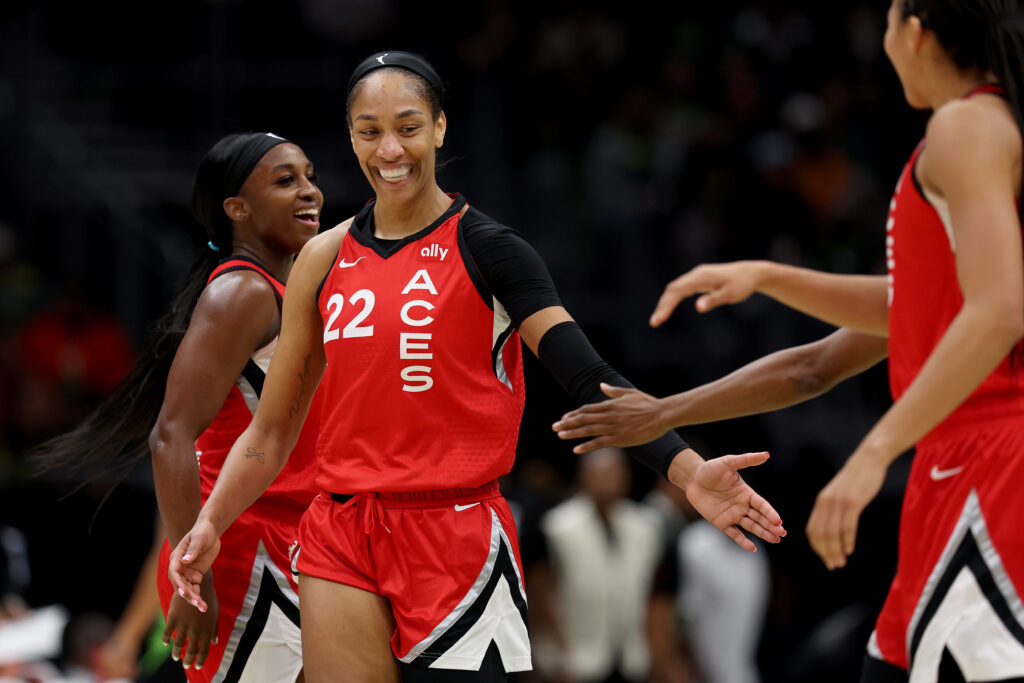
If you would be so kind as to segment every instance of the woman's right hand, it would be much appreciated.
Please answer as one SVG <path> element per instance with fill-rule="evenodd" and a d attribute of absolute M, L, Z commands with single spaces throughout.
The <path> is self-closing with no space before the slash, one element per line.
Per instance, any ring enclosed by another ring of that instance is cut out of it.
<path fill-rule="evenodd" d="M 202 587 L 209 570 L 220 549 L 220 538 L 212 524 L 200 518 L 189 532 L 185 534 L 170 555 L 168 576 L 179 597 L 183 598 L 202 613 L 210 607 L 204 597 Z"/>
<path fill-rule="evenodd" d="M 752 261 L 739 261 L 724 264 L 704 264 L 696 267 L 669 283 L 662 294 L 650 319 L 651 326 L 657 327 L 664 323 L 682 300 L 698 293 L 704 293 L 695 302 L 696 311 L 705 313 L 721 305 L 740 303 L 756 292 L 762 272 L 762 262 Z"/>
<path fill-rule="evenodd" d="M 200 588 L 206 610 L 198 612 L 185 598 L 178 594 L 173 595 L 169 607 L 162 641 L 167 645 L 173 637 L 172 659 L 182 662 L 182 666 L 187 669 L 194 665 L 197 670 L 202 668 L 207 658 L 211 645 L 218 642 L 217 631 L 219 611 L 219 604 L 212 578 L 212 572 L 207 571 L 202 579 Z"/>

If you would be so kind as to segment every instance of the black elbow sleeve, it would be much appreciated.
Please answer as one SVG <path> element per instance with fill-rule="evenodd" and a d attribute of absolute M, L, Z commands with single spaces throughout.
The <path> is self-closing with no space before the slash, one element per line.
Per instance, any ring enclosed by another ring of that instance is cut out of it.
<path fill-rule="evenodd" d="M 541 338 L 537 350 L 538 356 L 548 370 L 569 394 L 578 406 L 608 399 L 599 388 L 601 382 L 615 386 L 633 388 L 631 384 L 600 357 L 582 331 L 575 322 L 567 321 L 553 326 Z M 663 476 L 667 476 L 668 468 L 676 454 L 688 446 L 675 431 L 670 430 L 656 440 L 626 449 L 631 455 Z"/>

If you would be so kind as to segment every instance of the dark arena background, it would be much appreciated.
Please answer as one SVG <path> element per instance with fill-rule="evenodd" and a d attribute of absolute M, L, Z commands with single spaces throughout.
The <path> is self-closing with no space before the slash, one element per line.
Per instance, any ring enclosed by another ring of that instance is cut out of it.
<path fill-rule="evenodd" d="M 884 273 L 884 226 L 889 193 L 923 129 L 924 115 L 909 109 L 882 48 L 887 2 L 761 0 L 693 3 L 496 0 L 459 4 L 372 0 L 114 2 L 5 2 L 0 10 L 0 527 L 3 543 L 0 675 L 13 664 L 2 655 L 19 603 L 33 611 L 58 605 L 71 623 L 92 623 L 99 632 L 122 612 L 151 543 L 157 514 L 148 461 L 118 485 L 67 471 L 36 477 L 25 450 L 77 423 L 121 379 L 184 275 L 200 239 L 187 207 L 197 162 L 215 140 L 230 131 L 269 130 L 298 142 L 316 165 L 325 197 L 324 228 L 350 217 L 370 198 L 370 188 L 353 158 L 345 121 L 345 83 L 358 60 L 379 48 L 416 51 L 434 63 L 446 82 L 448 127 L 440 184 L 524 235 L 544 257 L 567 308 L 606 360 L 639 387 L 659 397 L 707 382 L 771 351 L 821 338 L 831 329 L 760 296 L 700 317 L 687 301 L 660 330 L 646 322 L 666 282 L 700 263 L 759 257 L 843 273 Z M 779 546 L 761 547 L 771 567 L 770 599 L 759 636 L 758 667 L 764 682 L 852 681 L 894 568 L 897 521 L 909 454 L 895 462 L 883 491 L 863 515 L 857 550 L 845 570 L 827 572 L 802 533 L 815 496 L 889 404 L 885 363 L 812 402 L 767 415 L 678 430 L 706 457 L 768 449 L 771 461 L 743 475 L 782 513 L 789 535 Z M 516 465 L 503 487 L 528 522 L 575 489 L 576 456 L 549 428 L 571 406 L 567 394 L 527 352 L 527 403 Z M 640 502 L 655 485 L 654 473 L 634 464 L 631 497 Z M 523 561 L 530 566 L 530 528 L 524 528 Z M 520 680 L 547 681 L 539 671 Z M 678 642 L 680 657 L 693 646 Z"/>

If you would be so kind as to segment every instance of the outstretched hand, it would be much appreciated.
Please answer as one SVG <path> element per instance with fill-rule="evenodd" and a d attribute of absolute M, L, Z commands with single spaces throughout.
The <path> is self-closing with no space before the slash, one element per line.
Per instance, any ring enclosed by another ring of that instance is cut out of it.
<path fill-rule="evenodd" d="M 597 437 L 573 447 L 573 453 L 582 454 L 608 446 L 629 447 L 655 440 L 669 429 L 672 425 L 663 425 L 661 419 L 661 405 L 658 399 L 639 390 L 613 386 L 602 382 L 600 388 L 611 400 L 584 405 L 566 414 L 551 426 L 560 439 L 567 440 L 589 437 Z"/>
<path fill-rule="evenodd" d="M 703 462 L 685 489 L 687 499 L 699 513 L 728 536 L 741 547 L 752 552 L 757 550 L 754 544 L 739 528 L 741 528 L 770 543 L 778 543 L 786 534 L 781 518 L 772 506 L 740 477 L 738 470 L 764 463 L 770 457 L 767 452 L 728 455 Z"/>
<path fill-rule="evenodd" d="M 702 314 L 722 305 L 740 303 L 757 291 L 758 277 L 757 263 L 750 261 L 738 261 L 733 263 L 719 264 L 707 264 L 698 266 L 669 283 L 662 294 L 650 319 L 650 326 L 657 327 L 666 321 L 682 300 L 698 293 L 703 293 L 695 302 L 695 309 Z"/>
<path fill-rule="evenodd" d="M 201 588 L 204 576 L 216 557 L 220 547 L 220 539 L 212 524 L 200 519 L 175 547 L 170 556 L 168 575 L 178 594 L 202 612 L 206 612 L 209 606 L 203 596 Z"/>

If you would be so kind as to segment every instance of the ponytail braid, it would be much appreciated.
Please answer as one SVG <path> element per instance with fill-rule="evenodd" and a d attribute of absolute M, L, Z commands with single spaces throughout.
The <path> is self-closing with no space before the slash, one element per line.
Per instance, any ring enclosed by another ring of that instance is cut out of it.
<path fill-rule="evenodd" d="M 270 133 L 232 134 L 223 138 L 206 153 L 199 166 L 191 200 L 193 217 L 204 229 L 210 243 L 202 246 L 177 295 L 156 325 L 139 360 L 109 396 L 77 427 L 34 448 L 29 454 L 39 473 L 62 469 L 88 474 L 79 487 L 100 474 L 112 474 L 115 487 L 149 451 L 148 440 L 161 408 L 171 365 L 188 327 L 198 300 L 221 256 L 228 256 L 232 248 L 232 225 L 223 209 L 224 200 L 235 195 L 256 164 L 271 147 L 288 141 Z"/>

